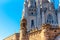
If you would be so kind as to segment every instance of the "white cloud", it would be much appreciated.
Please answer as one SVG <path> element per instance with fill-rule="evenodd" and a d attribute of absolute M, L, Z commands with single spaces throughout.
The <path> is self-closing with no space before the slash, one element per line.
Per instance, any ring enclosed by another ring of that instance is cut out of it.
<path fill-rule="evenodd" d="M 60 4 L 59 5 L 60 7 Z"/>
<path fill-rule="evenodd" d="M 51 1 L 49 0 L 48 0 L 49 2 Z"/>

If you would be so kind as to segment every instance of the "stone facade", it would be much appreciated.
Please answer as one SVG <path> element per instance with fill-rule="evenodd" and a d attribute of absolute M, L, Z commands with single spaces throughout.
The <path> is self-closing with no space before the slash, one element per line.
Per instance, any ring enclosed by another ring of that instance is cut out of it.
<path fill-rule="evenodd" d="M 27 31 L 31 31 L 29 30 L 34 29 L 38 28 L 38 29 L 44 24 L 48 24 L 52 25 L 53 28 L 57 28 L 58 25 L 59 27 L 60 22 L 59 18 L 60 20 L 60 15 L 59 17 L 60 13 L 60 11 L 59 13 L 60 9 L 59 11 L 60 7 L 56 10 L 54 6 L 54 3 L 52 2 L 47 1 L 49 0 L 25 0 L 24 5 L 23 15 L 22 16 L 27 20 L 27 24 L 26 28 L 27 26 Z"/>
<path fill-rule="evenodd" d="M 16 33 L 12 35 L 8 37 L 7 37 L 4 39 L 2 40 L 19 40 L 19 35 L 21 34 L 18 33 Z"/>
<path fill-rule="evenodd" d="M 23 36 L 21 36 L 19 37 L 19 34 L 15 34 L 4 39 L 4 40 L 19 40 L 21 38 L 24 38 L 20 40 L 60 40 L 60 39 L 56 39 L 58 36 L 60 36 L 60 28 L 51 28 L 51 25 L 48 24 L 42 25 L 42 27 L 41 30 L 38 30 L 38 29 L 32 30 L 30 32 L 27 33 L 26 34 L 25 33 L 23 33 Z M 24 35 L 25 34 L 25 35 Z"/>
<path fill-rule="evenodd" d="M 56 10 L 52 2 L 50 2 L 47 0 L 25 0 L 24 4 L 24 8 L 22 18 L 20 25 L 20 31 L 17 35 L 15 34 L 11 36 L 4 39 L 5 40 L 60 40 L 60 25 L 59 27 L 60 23 L 60 7 Z"/>
<path fill-rule="evenodd" d="M 37 29 L 32 30 L 30 32 L 27 32 L 25 36 L 20 36 L 20 38 L 23 38 L 23 40 L 60 40 L 60 39 L 57 38 L 59 36 L 59 38 L 60 38 L 60 28 L 52 28 L 52 26 L 50 24 L 44 24 L 44 25 L 42 25 L 41 29 L 39 30 Z M 22 29 L 23 31 L 21 33 L 25 34 L 24 32 L 26 30 Z M 22 27 L 22 26 L 21 26 Z M 27 30 L 26 31 L 27 31 Z"/>
<path fill-rule="evenodd" d="M 53 29 L 55 28 L 51 28 L 47 29 L 49 28 L 45 29 L 46 28 L 43 29 L 38 31 L 38 30 L 34 32 L 31 33 L 29 37 L 29 40 L 55 40 L 58 35 L 59 37 L 60 33 L 60 29 L 59 28 Z M 45 27 L 46 27 L 46 26 L 45 25 Z"/>

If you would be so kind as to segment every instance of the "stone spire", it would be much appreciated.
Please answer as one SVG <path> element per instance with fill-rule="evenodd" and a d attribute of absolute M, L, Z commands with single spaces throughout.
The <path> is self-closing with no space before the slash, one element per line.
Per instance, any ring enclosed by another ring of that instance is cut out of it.
<path fill-rule="evenodd" d="M 28 3 L 28 2 L 29 1 L 25 0 L 24 4 L 25 4 L 26 7 Z"/>
<path fill-rule="evenodd" d="M 41 24 L 41 19 L 40 8 L 40 1 L 42 0 L 36 0 L 37 12 L 37 28 L 40 28 Z"/>
<path fill-rule="evenodd" d="M 28 7 L 36 7 L 36 1 L 34 0 L 29 0 L 29 4 Z"/>
<path fill-rule="evenodd" d="M 27 18 L 28 6 L 28 2 L 29 1 L 25 0 L 24 3 L 23 15 L 24 18 Z"/>

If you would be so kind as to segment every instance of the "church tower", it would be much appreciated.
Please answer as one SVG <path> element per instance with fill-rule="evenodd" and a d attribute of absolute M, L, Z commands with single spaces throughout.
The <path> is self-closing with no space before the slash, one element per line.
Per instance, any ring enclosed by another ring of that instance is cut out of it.
<path fill-rule="evenodd" d="M 13 34 L 15 35 L 10 36 L 4 40 L 16 40 L 14 39 L 19 40 L 60 40 L 60 26 L 59 28 L 60 24 L 60 6 L 58 10 L 55 9 L 53 2 L 49 2 L 48 0 L 25 0 L 24 3 L 24 8 L 22 13 L 22 17 L 20 27 L 20 32 L 17 34 Z"/>
<path fill-rule="evenodd" d="M 42 24 L 48 24 L 52 25 L 53 28 L 56 28 L 58 25 L 58 21 L 57 17 L 58 19 L 57 15 L 57 11 L 55 11 L 54 4 L 49 2 L 48 0 L 44 1 L 44 0 L 42 2 L 42 21 L 43 19 Z"/>
<path fill-rule="evenodd" d="M 57 20 L 58 16 L 57 18 L 57 12 L 55 10 L 54 4 L 50 2 L 47 0 L 25 0 L 24 5 L 23 16 L 27 21 L 27 27 L 26 25 L 27 31 L 33 30 L 37 28 L 40 29 L 41 25 L 45 24 L 49 24 L 53 26 L 51 27 L 56 26 L 54 27 L 55 29 L 58 24 L 58 18 Z"/>
<path fill-rule="evenodd" d="M 25 18 L 27 21 L 27 31 L 33 30 L 37 28 L 39 28 L 40 30 L 41 23 L 40 10 L 40 0 L 25 0 L 24 5 L 25 5 L 24 8 L 24 13 L 23 14 Z"/>

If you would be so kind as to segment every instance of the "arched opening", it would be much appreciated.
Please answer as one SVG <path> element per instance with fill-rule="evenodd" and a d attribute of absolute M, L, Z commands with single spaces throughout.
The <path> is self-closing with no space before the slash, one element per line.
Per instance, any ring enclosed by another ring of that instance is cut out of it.
<path fill-rule="evenodd" d="M 33 12 L 30 14 L 33 15 Z"/>
<path fill-rule="evenodd" d="M 47 22 L 48 24 L 52 24 L 53 22 L 53 16 L 49 14 L 47 17 Z"/>
<path fill-rule="evenodd" d="M 34 26 L 34 20 L 31 20 L 31 28 L 35 27 Z"/>

